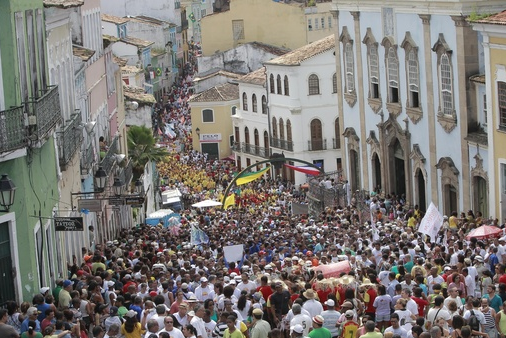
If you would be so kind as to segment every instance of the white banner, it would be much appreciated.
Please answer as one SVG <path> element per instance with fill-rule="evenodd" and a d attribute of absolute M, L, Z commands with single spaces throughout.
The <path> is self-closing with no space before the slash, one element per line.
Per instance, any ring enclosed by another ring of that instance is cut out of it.
<path fill-rule="evenodd" d="M 443 223 L 443 218 L 434 204 L 433 205 L 432 201 L 426 213 L 421 222 L 418 232 L 428 235 L 431 239 L 431 242 L 435 242 L 438 233 Z"/>
<path fill-rule="evenodd" d="M 243 245 L 233 245 L 231 246 L 227 246 L 223 247 L 223 250 L 226 261 L 230 263 L 230 262 L 234 262 L 236 263 L 242 260 L 244 252 L 243 249 Z"/>

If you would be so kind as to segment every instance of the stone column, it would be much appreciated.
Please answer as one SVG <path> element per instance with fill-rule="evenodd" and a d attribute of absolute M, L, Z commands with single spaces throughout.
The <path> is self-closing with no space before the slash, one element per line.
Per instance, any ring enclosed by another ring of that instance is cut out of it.
<path fill-rule="evenodd" d="M 436 164 L 437 164 L 435 126 L 436 116 L 434 106 L 434 94 L 433 96 L 434 87 L 432 61 L 432 47 L 430 29 L 430 15 L 422 14 L 419 16 L 422 21 L 423 27 L 423 38 L 424 52 L 423 59 L 426 60 L 425 65 L 426 90 L 427 94 L 426 100 L 427 104 L 428 133 L 429 149 L 429 167 L 428 174 L 430 177 L 430 194 L 425 195 L 437 206 L 439 206 L 438 191 L 438 180 Z"/>

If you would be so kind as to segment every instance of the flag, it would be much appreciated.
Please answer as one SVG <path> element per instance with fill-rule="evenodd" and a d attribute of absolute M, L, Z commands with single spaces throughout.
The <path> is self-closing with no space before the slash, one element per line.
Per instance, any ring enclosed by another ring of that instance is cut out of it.
<path fill-rule="evenodd" d="M 222 207 L 226 210 L 229 206 L 234 206 L 235 204 L 235 194 L 230 194 L 225 200 L 224 207 Z"/>
<path fill-rule="evenodd" d="M 260 177 L 270 169 L 270 167 L 268 167 L 256 172 L 247 173 L 243 173 L 239 175 L 241 176 L 236 180 L 236 185 L 240 185 L 248 183 L 253 181 Z"/>
<path fill-rule="evenodd" d="M 193 12 L 189 14 L 189 19 L 193 22 L 197 21 L 196 20 Z"/>
<path fill-rule="evenodd" d="M 192 223 L 191 230 L 191 244 L 194 245 L 198 245 L 209 242 L 209 239 L 206 233 L 202 230 L 196 225 Z"/>
<path fill-rule="evenodd" d="M 304 173 L 308 175 L 313 175 L 313 176 L 321 174 L 320 170 L 317 169 L 317 168 L 309 166 L 294 166 L 286 163 L 283 165 L 290 169 L 292 169 L 296 171 Z"/>
<path fill-rule="evenodd" d="M 431 203 L 421 222 L 419 227 L 418 232 L 428 235 L 431 239 L 431 242 L 435 242 L 438 233 L 443 223 L 443 218 L 434 204 L 431 201 Z"/>

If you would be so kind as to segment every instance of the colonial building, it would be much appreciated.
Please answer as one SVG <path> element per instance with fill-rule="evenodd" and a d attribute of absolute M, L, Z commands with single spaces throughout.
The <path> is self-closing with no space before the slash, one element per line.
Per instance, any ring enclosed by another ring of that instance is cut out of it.
<path fill-rule="evenodd" d="M 341 2 L 333 0 L 336 23 L 337 92 L 340 93 L 337 108 L 341 112 L 340 131 L 343 147 L 343 167 L 353 189 L 379 190 L 387 194 L 405 195 L 408 205 L 419 204 L 423 210 L 433 201 L 444 214 L 473 208 L 486 213 L 489 206 L 474 200 L 473 196 L 487 189 L 488 153 L 486 138 L 480 137 L 481 131 L 477 128 L 478 114 L 475 89 L 469 85 L 469 76 L 479 74 L 478 37 L 465 19 L 471 12 L 483 10 L 492 11 L 500 5 L 500 1 L 430 1 L 405 1 L 394 6 L 374 0 Z"/>
<path fill-rule="evenodd" d="M 477 19 L 472 22 L 473 28 L 481 34 L 484 50 L 484 73 L 474 78 L 474 82 L 487 89 L 478 95 L 479 103 L 485 107 L 485 113 L 482 118 L 481 125 L 487 129 L 489 150 L 488 163 L 488 176 L 490 191 L 489 213 L 502 221 L 506 216 L 506 148 L 502 145 L 506 144 L 506 27 L 506 12 L 503 11 L 494 15 L 485 18 Z"/>

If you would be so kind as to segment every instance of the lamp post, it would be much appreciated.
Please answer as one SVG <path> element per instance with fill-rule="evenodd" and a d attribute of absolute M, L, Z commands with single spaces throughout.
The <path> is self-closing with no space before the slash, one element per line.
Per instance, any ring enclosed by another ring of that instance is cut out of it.
<path fill-rule="evenodd" d="M 0 205 L 5 208 L 4 210 L 0 210 L 0 212 L 9 212 L 9 209 L 14 203 L 16 187 L 13 182 L 8 176 L 7 174 L 2 174 L 2 176 L 0 180 Z"/>
<path fill-rule="evenodd" d="M 113 187 L 114 194 L 117 196 L 121 196 L 123 191 L 123 184 L 119 178 L 115 178 L 114 181 L 112 188 Z"/>
<path fill-rule="evenodd" d="M 198 126 L 195 131 L 198 137 L 200 138 L 200 129 Z"/>
<path fill-rule="evenodd" d="M 95 189 L 96 191 L 101 192 L 104 190 L 108 176 L 102 166 L 99 166 L 99 167 L 96 172 L 94 177 L 95 179 Z"/>

